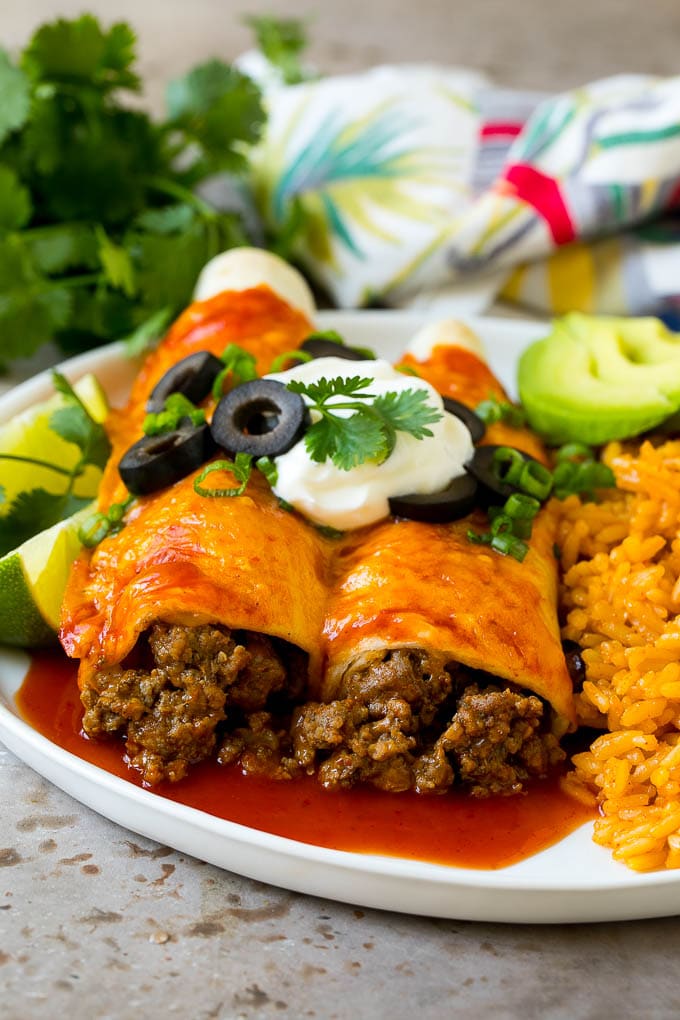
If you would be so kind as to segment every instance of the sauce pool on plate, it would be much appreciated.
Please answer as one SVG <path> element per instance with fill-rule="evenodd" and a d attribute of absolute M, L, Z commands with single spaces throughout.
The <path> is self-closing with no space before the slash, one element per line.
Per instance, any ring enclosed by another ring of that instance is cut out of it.
<path fill-rule="evenodd" d="M 236 767 L 223 767 L 212 761 L 194 767 L 187 778 L 176 784 L 163 783 L 149 792 L 242 825 L 309 844 L 339 850 L 397 857 L 468 868 L 495 869 L 517 862 L 557 842 L 595 815 L 593 811 L 563 793 L 557 779 L 535 784 L 526 795 L 477 800 L 453 793 L 429 797 L 413 793 L 389 794 L 358 786 L 349 791 L 326 791 L 312 776 L 283 782 L 244 774 Z M 126 765 L 120 741 L 96 742 L 83 737 L 81 730 L 82 709 L 77 686 L 75 664 L 58 653 L 36 653 L 16 700 L 21 716 L 36 730 L 69 752 L 138 786 L 143 785 L 137 773 Z"/>

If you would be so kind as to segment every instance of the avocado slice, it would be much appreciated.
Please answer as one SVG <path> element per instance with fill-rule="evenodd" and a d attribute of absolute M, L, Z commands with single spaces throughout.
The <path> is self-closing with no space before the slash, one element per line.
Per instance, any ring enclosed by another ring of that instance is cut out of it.
<path fill-rule="evenodd" d="M 531 345 L 520 358 L 518 376 L 520 396 L 530 425 L 552 445 L 575 441 L 596 444 L 637 435 L 660 424 L 680 408 L 680 336 L 669 331 L 658 319 L 603 317 L 572 313 L 554 322 L 552 332 L 545 338 Z"/>

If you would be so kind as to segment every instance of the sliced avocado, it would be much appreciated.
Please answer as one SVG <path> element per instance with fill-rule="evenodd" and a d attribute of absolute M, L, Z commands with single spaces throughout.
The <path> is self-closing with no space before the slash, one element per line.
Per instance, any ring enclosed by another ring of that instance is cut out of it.
<path fill-rule="evenodd" d="M 558 444 L 570 441 L 598 444 L 639 434 L 660 424 L 680 408 L 680 336 L 669 331 L 658 319 L 599 317 L 573 313 L 553 323 L 552 332 L 545 338 L 531 345 L 520 358 L 518 377 L 520 395 L 531 426 L 551 443 Z"/>

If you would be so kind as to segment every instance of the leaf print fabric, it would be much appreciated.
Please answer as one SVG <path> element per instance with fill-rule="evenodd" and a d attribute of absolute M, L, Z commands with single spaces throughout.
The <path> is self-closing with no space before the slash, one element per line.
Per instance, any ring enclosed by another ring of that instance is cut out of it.
<path fill-rule="evenodd" d="M 260 212 L 275 239 L 284 241 L 284 254 L 297 258 L 342 307 L 366 304 L 376 298 L 396 302 L 419 287 L 423 279 L 433 286 L 448 279 L 443 247 L 456 217 L 469 205 L 479 115 L 473 100 L 484 80 L 478 74 L 413 67 L 383 67 L 363 74 L 330 78 L 272 91 L 269 97 L 269 124 L 264 142 L 255 156 L 255 195 Z M 286 235 L 295 237 L 290 251 L 285 250 Z"/>
<path fill-rule="evenodd" d="M 337 305 L 351 307 L 375 302 L 402 304 L 431 291 L 447 294 L 446 288 L 490 278 L 502 282 L 502 297 L 542 312 L 586 311 L 613 314 L 661 314 L 680 327 L 680 277 L 676 269 L 680 247 L 680 78 L 661 79 L 645 75 L 619 75 L 555 96 L 500 90 L 472 72 L 404 65 L 273 89 L 269 92 L 270 123 L 256 160 L 255 197 L 261 214 L 281 253 L 298 260 Z"/>

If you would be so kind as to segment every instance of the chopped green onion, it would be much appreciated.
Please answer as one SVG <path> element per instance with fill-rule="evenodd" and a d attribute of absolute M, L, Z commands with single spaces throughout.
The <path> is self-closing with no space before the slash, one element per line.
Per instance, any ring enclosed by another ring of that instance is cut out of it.
<path fill-rule="evenodd" d="M 589 460 L 593 459 L 593 452 L 591 448 L 584 444 L 578 443 L 569 443 L 559 448 L 555 453 L 555 459 L 558 464 L 566 461 L 585 460 Z"/>
<path fill-rule="evenodd" d="M 106 512 L 98 511 L 89 516 L 79 527 L 78 536 L 82 544 L 87 548 L 93 548 L 107 537 L 113 537 L 121 532 L 124 526 L 123 519 L 124 515 L 134 501 L 135 497 L 131 493 L 124 501 L 112 504 Z"/>
<path fill-rule="evenodd" d="M 526 422 L 525 414 L 520 408 L 491 394 L 487 399 L 479 403 L 475 409 L 475 413 L 488 425 L 494 424 L 501 421 L 514 427 L 520 428 L 524 426 Z"/>
<path fill-rule="evenodd" d="M 531 521 L 537 514 L 540 509 L 540 501 L 537 499 L 522 493 L 512 493 L 508 498 L 503 509 L 505 514 L 516 520 L 527 520 Z"/>
<path fill-rule="evenodd" d="M 499 482 L 514 485 L 518 485 L 526 461 L 519 451 L 511 447 L 499 447 L 494 453 L 492 463 L 492 469 L 496 477 Z"/>
<path fill-rule="evenodd" d="M 87 548 L 93 548 L 106 538 L 110 530 L 110 523 L 106 515 L 102 512 L 97 512 L 86 519 L 80 526 L 78 530 L 78 537 L 82 544 Z"/>
<path fill-rule="evenodd" d="M 523 492 L 541 501 L 545 500 L 549 495 L 551 491 L 553 483 L 553 477 L 551 472 L 545 467 L 537 462 L 529 460 L 525 461 L 517 485 Z"/>
<path fill-rule="evenodd" d="M 420 373 L 416 369 L 411 366 L 403 364 L 395 366 L 396 370 L 404 374 L 416 377 L 421 378 Z"/>
<path fill-rule="evenodd" d="M 489 545 L 491 542 L 491 533 L 480 533 L 468 528 L 466 535 L 469 541 L 474 544 L 480 544 Z"/>
<path fill-rule="evenodd" d="M 252 465 L 252 456 L 238 452 L 234 461 L 226 459 L 216 461 L 207 465 L 194 480 L 194 491 L 201 496 L 215 498 L 241 496 L 245 490 L 251 475 Z M 201 485 L 205 478 L 214 471 L 225 471 L 231 473 L 237 481 L 241 483 L 238 487 L 219 489 L 207 489 Z"/>
<path fill-rule="evenodd" d="M 317 339 L 326 340 L 337 344 L 341 346 L 345 346 L 345 340 L 336 330 L 330 329 L 325 331 L 321 330 L 314 331 L 306 336 L 304 342 Z"/>
<path fill-rule="evenodd" d="M 155 436 L 175 431 L 183 419 L 189 419 L 194 426 L 202 425 L 205 421 L 205 412 L 194 404 L 182 393 L 172 393 L 165 400 L 162 411 L 157 413 L 150 413 L 146 415 L 142 426 L 144 434 L 148 436 Z"/>
<path fill-rule="evenodd" d="M 229 344 L 220 357 L 225 366 L 218 374 L 213 383 L 212 392 L 214 400 L 219 400 L 223 394 L 225 381 L 229 375 L 233 375 L 233 380 L 235 385 L 258 378 L 255 357 L 237 344 Z"/>
<path fill-rule="evenodd" d="M 280 497 L 278 497 L 277 501 L 279 508 L 288 513 L 293 513 L 295 508 L 288 502 Z"/>
<path fill-rule="evenodd" d="M 303 342 L 316 339 L 329 341 L 340 346 L 347 346 L 344 338 L 335 330 L 330 329 L 325 331 L 316 331 L 308 335 Z M 374 351 L 369 348 L 352 345 L 352 349 L 363 355 L 366 358 L 370 360 L 376 360 L 376 355 Z"/>
<path fill-rule="evenodd" d="M 278 471 L 275 463 L 269 456 L 261 456 L 255 463 L 256 468 L 263 474 L 269 484 L 272 488 L 277 484 L 278 478 Z"/>
<path fill-rule="evenodd" d="M 506 513 L 502 512 L 496 516 L 491 523 L 490 531 L 492 536 L 507 533 L 513 534 L 513 521 Z"/>
<path fill-rule="evenodd" d="M 521 563 L 524 559 L 529 551 L 529 547 L 526 542 L 507 533 L 501 533 L 492 537 L 490 544 L 492 549 L 504 555 L 509 555 Z"/>
<path fill-rule="evenodd" d="M 287 362 L 292 360 L 305 363 L 314 360 L 312 355 L 305 351 L 299 350 L 292 350 L 283 353 L 274 358 L 269 369 L 269 373 L 277 373 L 283 371 Z"/>

